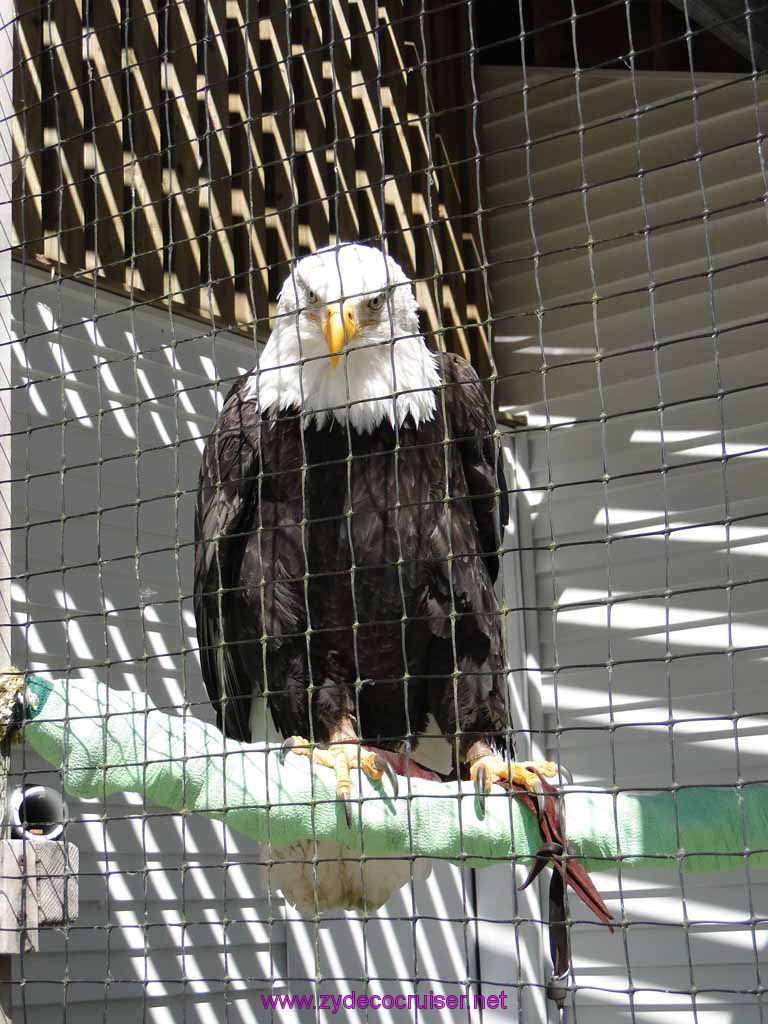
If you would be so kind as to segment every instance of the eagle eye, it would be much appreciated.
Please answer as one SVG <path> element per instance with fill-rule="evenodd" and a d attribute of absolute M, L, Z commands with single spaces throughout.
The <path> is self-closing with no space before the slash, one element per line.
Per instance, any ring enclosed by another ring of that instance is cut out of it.
<path fill-rule="evenodd" d="M 370 310 L 375 312 L 380 310 L 384 304 L 386 293 L 382 292 L 368 300 L 367 306 Z"/>
<path fill-rule="evenodd" d="M 319 303 L 319 297 L 317 293 L 313 290 L 309 288 L 308 295 L 308 301 L 310 305 L 315 305 Z"/>

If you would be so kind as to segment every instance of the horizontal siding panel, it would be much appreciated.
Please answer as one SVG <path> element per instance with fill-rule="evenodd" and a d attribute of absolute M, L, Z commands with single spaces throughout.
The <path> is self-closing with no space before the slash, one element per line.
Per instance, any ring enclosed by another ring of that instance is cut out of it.
<path fill-rule="evenodd" d="M 527 464 L 517 477 L 532 525 L 532 586 L 524 601 L 535 612 L 538 643 L 528 660 L 529 679 L 541 686 L 546 746 L 572 770 L 576 785 L 666 791 L 670 786 L 763 780 L 768 732 L 764 680 L 768 632 L 768 514 L 761 468 L 767 452 L 764 352 L 766 225 L 758 200 L 765 188 L 756 141 L 766 94 L 761 83 L 758 109 L 751 81 L 701 75 L 697 126 L 688 76 L 650 72 L 634 75 L 640 112 L 629 73 L 582 74 L 580 115 L 573 73 L 540 68 L 527 71 L 528 125 L 523 115 L 520 73 L 492 69 L 484 81 L 490 105 L 484 125 L 484 145 L 499 152 L 487 164 L 491 279 L 495 310 L 500 403 L 509 411 L 528 414 Z M 696 877 L 649 871 L 596 873 L 595 880 L 625 930 L 612 936 L 571 900 L 576 991 L 573 1012 L 595 1024 L 624 1021 L 665 1024 L 746 1024 L 758 1020 L 756 956 L 764 960 L 768 933 L 762 923 L 768 890 L 767 871 Z M 644 168 L 645 210 L 637 178 L 638 159 Z M 523 158 L 530 128 L 530 178 Z M 700 149 L 703 194 L 695 156 Z"/>
<path fill-rule="evenodd" d="M 503 197 L 505 202 L 528 200 L 528 182 L 522 170 L 505 188 L 500 182 L 503 160 L 523 149 L 529 131 L 532 144 L 531 163 L 535 205 L 570 188 L 579 188 L 584 178 L 592 188 L 637 172 L 638 137 L 643 168 L 648 172 L 690 159 L 698 148 L 695 117 L 698 113 L 698 137 L 702 156 L 751 141 L 755 145 L 759 122 L 754 104 L 755 87 L 749 79 L 712 79 L 708 87 L 696 78 L 701 91 L 697 109 L 691 98 L 691 80 L 687 75 L 667 76 L 655 86 L 656 97 L 643 95 L 643 87 L 638 88 L 637 105 L 629 73 L 623 79 L 616 75 L 610 87 L 575 90 L 573 75 L 564 82 L 569 94 L 557 104 L 538 105 L 544 95 L 542 91 L 528 91 L 529 113 L 514 113 L 515 100 L 520 106 L 520 91 L 507 99 L 509 116 L 505 119 L 492 109 L 484 128 L 489 136 L 488 154 L 489 198 Z M 761 106 L 766 100 L 765 84 L 757 83 L 757 93 Z M 581 76 L 580 83 L 589 82 L 595 76 L 588 72 Z M 598 105 L 592 102 L 596 96 L 604 101 Z"/>
<path fill-rule="evenodd" d="M 701 218 L 703 207 L 699 184 L 680 171 L 669 169 L 661 180 L 656 181 L 653 201 L 646 195 L 645 215 L 635 179 L 623 180 L 601 188 L 599 198 L 590 193 L 589 213 L 596 266 L 601 260 L 604 271 L 610 272 L 611 266 L 602 254 L 620 249 L 627 253 L 638 251 L 645 253 L 645 246 L 637 233 L 644 229 L 646 221 L 653 229 L 653 239 L 663 238 L 665 232 L 688 231 L 690 235 L 701 233 L 701 226 L 690 221 Z M 584 251 L 589 237 L 584 228 L 584 203 L 568 193 L 542 202 L 536 208 L 536 234 L 542 256 L 540 274 L 552 263 L 567 263 L 573 250 Z M 733 209 L 746 212 L 762 202 L 763 178 L 759 168 L 753 167 L 750 159 L 735 163 L 731 154 L 709 157 L 707 168 L 707 204 L 712 214 L 713 236 L 717 234 L 718 219 Z M 510 276 L 524 282 L 529 272 L 527 264 L 535 250 L 530 231 L 527 204 L 500 205 L 492 208 L 499 239 L 499 262 L 507 263 Z M 507 305 L 516 300 L 512 293 Z"/>
<path fill-rule="evenodd" d="M 591 269 L 582 245 L 574 252 L 561 252 L 542 257 L 535 279 L 523 261 L 510 266 L 515 305 L 508 311 L 519 313 L 537 307 L 539 288 L 544 298 L 544 307 L 579 302 L 590 302 L 594 293 L 591 270 L 599 284 L 598 299 L 610 302 L 612 296 L 629 290 L 647 288 L 649 260 L 652 264 L 656 288 L 688 276 L 705 274 L 710 261 L 715 270 L 723 270 L 736 263 L 751 260 L 758 264 L 766 259 L 764 225 L 756 213 L 756 203 L 751 203 L 739 211 L 730 211 L 711 218 L 709 234 L 705 231 L 701 218 L 701 205 L 694 214 L 698 219 L 693 222 L 654 228 L 649 252 L 642 237 L 637 238 L 637 228 L 631 237 L 619 237 L 599 245 L 593 254 Z"/>
<path fill-rule="evenodd" d="M 646 287 L 630 296 L 601 303 L 597 329 L 601 351 L 620 350 L 614 360 L 604 360 L 602 373 L 605 385 L 621 381 L 628 372 L 639 379 L 635 392 L 618 389 L 604 412 L 613 415 L 657 407 L 659 401 L 653 354 L 650 347 L 656 341 L 660 348 L 660 363 L 671 370 L 680 369 L 686 356 L 692 364 L 712 359 L 712 323 L 709 291 L 703 279 L 659 290 L 652 317 Z M 603 412 L 597 391 L 595 366 L 596 338 L 591 303 L 545 313 L 543 343 L 547 372 L 542 374 L 542 340 L 534 312 L 510 320 L 501 312 L 497 322 L 501 404 L 532 412 L 549 401 L 549 416 L 571 420 L 574 416 L 574 394 L 584 394 L 580 417 L 596 418 Z M 759 262 L 715 277 L 714 295 L 721 350 L 727 347 L 748 351 L 759 348 L 764 316 L 761 308 L 763 264 Z M 703 398 L 714 389 L 714 384 L 704 393 L 687 388 L 678 401 Z M 724 388 L 739 387 L 738 364 L 733 379 L 727 366 L 724 371 Z M 673 403 L 672 395 L 665 393 L 664 400 Z M 550 356 L 557 361 L 550 366 Z"/>
<path fill-rule="evenodd" d="M 535 209 L 569 190 L 580 190 L 586 182 L 590 202 L 600 203 L 602 189 L 611 190 L 621 179 L 634 179 L 638 205 L 642 196 L 636 178 L 639 164 L 648 176 L 646 190 L 655 199 L 665 194 L 670 184 L 662 181 L 671 165 L 677 165 L 674 172 L 678 181 L 687 181 L 689 190 L 697 180 L 694 156 L 700 150 L 706 180 L 710 158 L 715 161 L 727 151 L 739 161 L 758 160 L 757 145 L 758 129 L 750 82 L 740 86 L 727 91 L 732 107 L 710 118 L 706 103 L 701 104 L 698 113 L 701 128 L 698 137 L 694 127 L 694 108 L 690 102 L 640 114 L 637 132 L 632 119 L 627 117 L 589 128 L 582 134 L 577 130 L 578 116 L 575 105 L 572 130 L 562 135 L 537 137 L 534 118 L 532 122 L 531 140 L 534 147 L 531 162 L 530 182 L 526 173 L 523 152 L 503 151 L 494 158 L 492 148 L 489 162 L 491 197 L 498 201 L 503 193 L 505 205 L 528 202 L 532 186 Z M 494 160 L 498 177 L 503 173 L 500 165 L 504 160 L 519 168 L 515 181 L 506 190 L 493 192 Z M 758 110 L 763 111 L 766 96 L 763 89 Z M 536 232 L 544 234 L 545 226 L 536 223 Z M 714 176 L 717 181 L 716 162 Z"/>
<path fill-rule="evenodd" d="M 580 121 L 572 71 L 565 69 L 529 69 L 525 80 L 518 68 L 483 67 L 483 129 L 503 133 L 505 145 L 515 145 L 525 131 L 524 96 L 528 97 L 528 121 L 539 129 L 531 134 L 534 140 L 560 133 L 576 133 Z M 655 72 L 651 74 L 619 75 L 614 71 L 591 70 L 580 77 L 581 108 L 585 127 L 611 119 L 626 120 L 637 112 L 658 116 L 680 117 L 682 123 L 690 122 L 690 75 L 686 72 Z M 712 116 L 729 110 L 733 115 L 735 103 L 732 98 L 736 90 L 753 89 L 749 80 L 709 74 L 696 74 L 701 105 L 707 104 Z M 746 116 L 749 112 L 742 107 L 736 112 Z M 687 109 L 682 115 L 675 113 L 681 106 Z"/>

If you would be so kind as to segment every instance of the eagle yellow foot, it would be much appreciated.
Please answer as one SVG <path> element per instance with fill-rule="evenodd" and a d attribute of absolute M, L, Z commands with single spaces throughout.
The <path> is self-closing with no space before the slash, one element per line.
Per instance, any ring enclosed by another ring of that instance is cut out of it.
<path fill-rule="evenodd" d="M 506 786 L 519 785 L 535 796 L 541 791 L 540 779 L 536 771 L 547 777 L 557 776 L 558 769 L 556 764 L 548 761 L 536 762 L 529 761 L 519 762 L 509 762 L 504 758 L 494 754 L 488 754 L 473 759 L 470 765 L 470 777 L 473 781 L 481 815 L 485 813 L 485 797 L 495 782 Z"/>
<path fill-rule="evenodd" d="M 336 797 L 343 802 L 345 816 L 348 827 L 352 827 L 351 788 L 351 773 L 353 767 L 359 767 L 367 777 L 374 781 L 379 781 L 385 774 L 392 785 L 395 799 L 399 791 L 397 774 L 389 761 L 380 754 L 363 749 L 358 743 L 338 742 L 327 748 L 313 745 L 307 740 L 298 736 L 292 736 L 285 739 L 281 747 L 280 756 L 280 764 L 284 763 L 285 758 L 289 752 L 297 755 L 309 757 L 313 763 L 332 768 L 336 775 Z"/>

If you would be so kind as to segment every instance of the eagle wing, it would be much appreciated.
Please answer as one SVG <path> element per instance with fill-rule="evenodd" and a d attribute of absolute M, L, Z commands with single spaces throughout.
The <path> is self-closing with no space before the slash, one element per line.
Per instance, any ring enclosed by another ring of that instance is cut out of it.
<path fill-rule="evenodd" d="M 233 549 L 244 549 L 250 527 L 250 515 L 258 499 L 261 419 L 257 402 L 246 400 L 243 393 L 249 374 L 238 380 L 228 394 L 216 425 L 205 446 L 201 466 L 195 520 L 194 606 L 203 678 L 221 727 L 226 721 L 226 733 L 247 740 L 251 695 L 249 674 L 245 671 L 236 638 L 224 635 L 228 617 L 223 610 L 229 595 L 239 584 L 233 570 L 239 569 L 240 561 Z"/>
<path fill-rule="evenodd" d="M 499 569 L 498 549 L 501 543 L 503 528 L 509 520 L 509 499 L 501 456 L 496 444 L 496 423 L 494 413 L 485 391 L 473 367 L 462 357 L 452 353 L 441 353 L 439 357 L 442 377 L 445 382 L 444 394 L 449 435 L 459 450 L 468 492 L 471 498 L 481 551 L 492 582 L 496 581 Z"/>

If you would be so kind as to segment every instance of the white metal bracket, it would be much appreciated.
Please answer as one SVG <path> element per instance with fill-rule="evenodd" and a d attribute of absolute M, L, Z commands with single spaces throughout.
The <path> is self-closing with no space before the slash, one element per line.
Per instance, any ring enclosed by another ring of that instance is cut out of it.
<path fill-rule="evenodd" d="M 11 955 L 37 951 L 39 947 L 39 927 L 67 925 L 77 919 L 79 908 L 79 850 L 74 844 L 49 840 L 12 839 L 0 841 L 0 955 Z"/>

